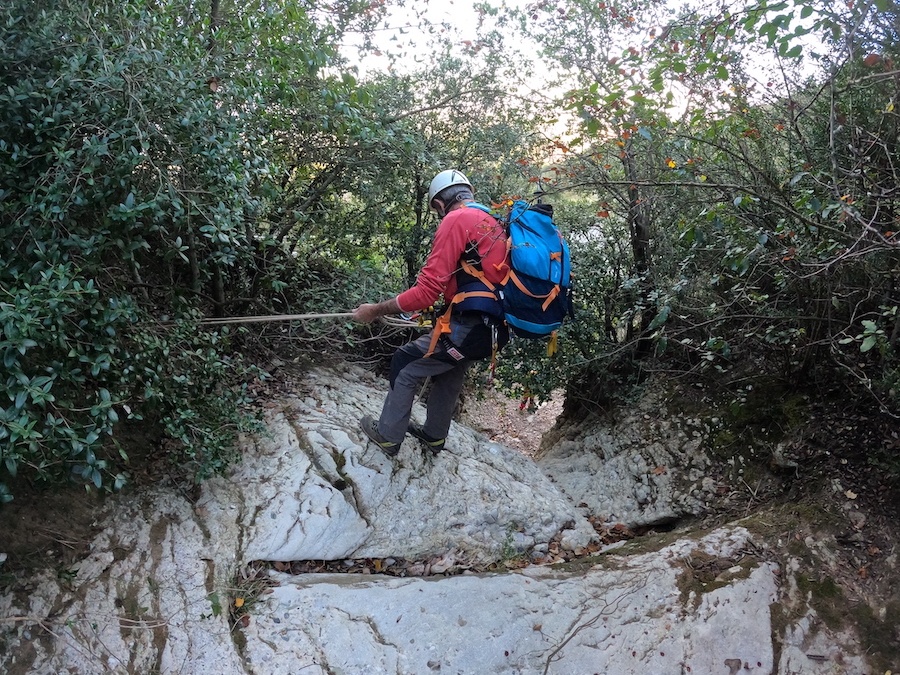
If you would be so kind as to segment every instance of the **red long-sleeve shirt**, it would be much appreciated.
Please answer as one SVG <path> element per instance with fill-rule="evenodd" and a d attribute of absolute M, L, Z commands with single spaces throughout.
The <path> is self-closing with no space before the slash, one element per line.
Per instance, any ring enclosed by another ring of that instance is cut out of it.
<path fill-rule="evenodd" d="M 442 294 L 448 302 L 457 292 L 456 271 L 460 269 L 460 261 L 470 242 L 476 243 L 481 260 L 481 268 L 486 278 L 493 283 L 502 282 L 508 269 L 506 262 L 507 246 L 506 233 L 498 221 L 482 210 L 474 207 L 463 207 L 452 210 L 441 221 L 436 231 L 433 246 L 425 265 L 420 271 L 415 285 L 397 296 L 396 300 L 401 310 L 405 312 L 425 309 L 435 304 Z"/>

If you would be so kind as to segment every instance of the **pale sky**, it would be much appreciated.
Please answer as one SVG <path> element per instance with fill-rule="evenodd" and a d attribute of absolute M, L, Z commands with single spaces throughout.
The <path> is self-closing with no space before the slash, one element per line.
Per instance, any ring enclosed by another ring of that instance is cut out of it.
<path fill-rule="evenodd" d="M 383 30 L 378 31 L 375 40 L 381 55 L 370 54 L 360 61 L 356 50 L 358 41 L 346 45 L 343 51 L 350 61 L 358 66 L 361 75 L 374 72 L 387 70 L 390 63 L 389 54 L 406 53 L 395 64 L 395 69 L 402 73 L 404 68 L 414 69 L 416 65 L 427 61 L 426 57 L 433 49 L 429 42 L 433 38 L 418 26 L 418 20 L 413 9 L 406 7 L 394 7 L 390 11 Z M 425 17 L 434 25 L 446 24 L 457 36 L 460 44 L 464 41 L 475 41 L 479 38 L 478 17 L 473 0 L 414 0 L 416 11 L 425 12 Z M 504 0 L 504 5 L 516 7 L 525 5 L 531 0 Z"/>

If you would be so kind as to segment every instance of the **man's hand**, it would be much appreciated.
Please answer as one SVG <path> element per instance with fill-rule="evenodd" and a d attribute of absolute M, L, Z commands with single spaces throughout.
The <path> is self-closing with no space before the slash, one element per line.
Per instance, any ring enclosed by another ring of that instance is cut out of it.
<path fill-rule="evenodd" d="M 353 311 L 353 319 L 358 322 L 363 323 L 370 323 L 376 320 L 382 316 L 382 314 L 379 310 L 379 304 L 362 304 Z"/>
<path fill-rule="evenodd" d="M 353 315 L 353 319 L 361 323 L 370 323 L 387 314 L 399 314 L 401 310 L 395 298 L 393 298 L 376 304 L 363 304 L 354 310 Z"/>

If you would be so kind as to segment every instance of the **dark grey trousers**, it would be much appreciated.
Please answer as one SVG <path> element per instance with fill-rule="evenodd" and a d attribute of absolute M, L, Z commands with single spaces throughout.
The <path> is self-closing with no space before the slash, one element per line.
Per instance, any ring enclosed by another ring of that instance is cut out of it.
<path fill-rule="evenodd" d="M 401 443 L 405 437 L 415 396 L 428 376 L 432 378 L 432 384 L 426 404 L 427 414 L 423 429 L 426 434 L 437 439 L 446 438 L 456 404 L 465 380 L 466 372 L 474 361 L 468 359 L 456 360 L 440 341 L 433 355 L 425 358 L 432 337 L 429 333 L 399 348 L 392 359 L 389 389 L 378 424 L 378 431 L 388 442 Z M 461 344 L 475 324 L 482 321 L 454 320 L 451 320 L 450 340 L 457 345 Z"/>

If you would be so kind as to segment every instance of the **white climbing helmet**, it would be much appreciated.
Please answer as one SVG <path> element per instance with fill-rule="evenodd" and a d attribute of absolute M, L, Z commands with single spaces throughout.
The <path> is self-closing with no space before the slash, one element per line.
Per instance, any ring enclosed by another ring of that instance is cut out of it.
<path fill-rule="evenodd" d="M 431 205 L 432 201 L 440 192 L 449 187 L 457 185 L 463 185 L 467 186 L 474 191 L 474 189 L 464 174 L 457 170 L 452 169 L 442 171 L 433 178 L 430 185 L 428 193 L 428 204 Z"/>

